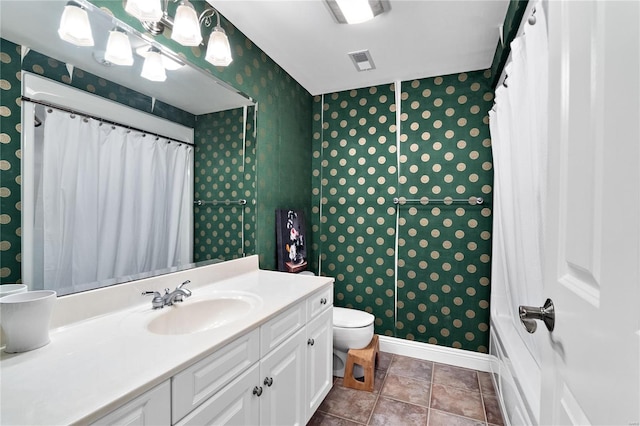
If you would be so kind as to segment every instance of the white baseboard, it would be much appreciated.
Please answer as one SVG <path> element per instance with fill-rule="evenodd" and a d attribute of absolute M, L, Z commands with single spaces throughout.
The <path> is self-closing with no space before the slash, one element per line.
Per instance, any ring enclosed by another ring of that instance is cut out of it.
<path fill-rule="evenodd" d="M 491 372 L 491 362 L 496 358 L 490 355 L 425 343 L 418 342 L 397 338 L 387 336 L 379 335 L 379 343 L 381 351 L 445 364 L 472 369 L 485 372 Z"/>

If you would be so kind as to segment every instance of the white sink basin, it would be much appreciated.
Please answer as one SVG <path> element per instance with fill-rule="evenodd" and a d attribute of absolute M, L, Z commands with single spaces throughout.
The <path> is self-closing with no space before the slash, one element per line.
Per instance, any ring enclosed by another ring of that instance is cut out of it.
<path fill-rule="evenodd" d="M 170 307 L 164 308 L 162 313 L 147 324 L 147 329 L 154 334 L 169 335 L 191 334 L 219 327 L 241 319 L 250 314 L 258 302 L 258 298 L 254 296 L 243 295 L 239 296 L 220 296 L 197 301 L 187 299 Z"/>

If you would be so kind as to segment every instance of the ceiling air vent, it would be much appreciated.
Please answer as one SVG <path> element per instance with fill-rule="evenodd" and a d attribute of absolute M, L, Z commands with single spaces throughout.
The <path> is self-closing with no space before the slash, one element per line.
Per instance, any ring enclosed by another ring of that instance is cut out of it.
<path fill-rule="evenodd" d="M 366 71 L 375 69 L 375 65 L 372 59 L 370 52 L 367 50 L 363 50 L 359 51 L 353 52 L 348 53 L 348 54 L 352 60 L 358 71 Z"/>

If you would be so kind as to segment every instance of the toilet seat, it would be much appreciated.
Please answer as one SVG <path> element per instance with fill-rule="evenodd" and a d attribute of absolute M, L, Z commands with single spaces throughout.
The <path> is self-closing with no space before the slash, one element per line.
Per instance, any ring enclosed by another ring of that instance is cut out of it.
<path fill-rule="evenodd" d="M 360 310 L 338 307 L 334 307 L 333 312 L 333 326 L 343 328 L 362 328 L 371 326 L 375 319 L 374 315 Z"/>

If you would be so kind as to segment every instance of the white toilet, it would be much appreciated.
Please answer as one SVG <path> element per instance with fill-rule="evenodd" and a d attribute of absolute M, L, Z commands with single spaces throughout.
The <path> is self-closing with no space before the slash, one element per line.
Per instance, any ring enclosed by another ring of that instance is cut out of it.
<path fill-rule="evenodd" d="M 337 307 L 333 307 L 333 375 L 339 377 L 344 377 L 344 373 L 348 350 L 365 348 L 370 342 L 374 333 L 374 315 L 360 310 Z M 362 368 L 356 365 L 354 372 L 354 377 L 359 377 L 363 375 Z"/>

